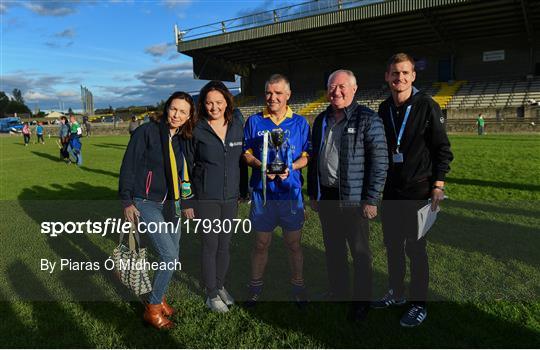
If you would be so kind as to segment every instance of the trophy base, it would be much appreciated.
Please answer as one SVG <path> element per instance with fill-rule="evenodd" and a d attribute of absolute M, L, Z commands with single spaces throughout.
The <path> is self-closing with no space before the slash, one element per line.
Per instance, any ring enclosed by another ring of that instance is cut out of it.
<path fill-rule="evenodd" d="M 267 172 L 268 174 L 277 175 L 283 174 L 287 171 L 286 170 L 287 167 L 285 163 L 273 163 L 268 165 Z"/>

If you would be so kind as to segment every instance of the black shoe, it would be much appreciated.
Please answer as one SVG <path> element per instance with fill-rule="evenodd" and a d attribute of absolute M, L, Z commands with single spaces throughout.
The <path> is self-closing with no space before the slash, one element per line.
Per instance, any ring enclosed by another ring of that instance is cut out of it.
<path fill-rule="evenodd" d="M 259 300 L 261 294 L 262 288 L 258 288 L 248 285 L 248 296 L 246 301 L 244 305 L 247 307 L 252 307 L 256 306 L 256 305 Z"/>
<path fill-rule="evenodd" d="M 407 300 L 403 297 L 398 297 L 393 294 L 393 290 L 391 288 L 386 294 L 385 296 L 378 300 L 371 303 L 371 307 L 377 309 L 381 309 L 389 307 L 394 305 L 396 306 L 400 306 L 405 304 Z"/>
<path fill-rule="evenodd" d="M 308 302 L 307 292 L 305 287 L 300 287 L 296 286 L 293 288 L 292 295 L 293 299 L 295 303 L 298 308 L 303 309 L 307 306 Z"/>
<path fill-rule="evenodd" d="M 410 309 L 404 314 L 400 321 L 400 325 L 404 327 L 415 327 L 421 324 L 427 317 L 427 310 L 425 306 L 421 305 L 411 305 Z"/>
<path fill-rule="evenodd" d="M 352 305 L 349 311 L 348 318 L 349 322 L 363 322 L 367 317 L 367 315 L 369 311 L 369 306 L 367 305 Z"/>

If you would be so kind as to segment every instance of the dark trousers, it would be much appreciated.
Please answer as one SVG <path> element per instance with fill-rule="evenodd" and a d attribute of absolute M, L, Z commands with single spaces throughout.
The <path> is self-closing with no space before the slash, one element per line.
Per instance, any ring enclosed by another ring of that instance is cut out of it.
<path fill-rule="evenodd" d="M 202 280 L 208 297 L 213 298 L 217 296 L 217 290 L 223 288 L 230 261 L 230 256 L 229 249 L 232 232 L 227 233 L 223 232 L 216 233 L 212 230 L 218 231 L 218 227 L 213 220 L 218 219 L 221 225 L 225 219 L 231 220 L 236 218 L 238 209 L 237 200 L 231 201 L 199 201 L 195 209 L 195 217 L 203 220 L 208 219 L 212 220 L 212 225 L 212 229 L 209 233 L 203 233 L 203 221 L 199 226 L 199 231 L 202 241 L 202 266 Z"/>
<path fill-rule="evenodd" d="M 65 159 L 69 157 L 69 154 L 67 150 L 69 143 L 70 142 L 63 142 L 61 143 L 62 147 L 60 150 L 60 153 L 63 159 Z"/>
<path fill-rule="evenodd" d="M 319 216 L 321 223 L 325 248 L 327 269 L 330 291 L 337 300 L 350 300 L 350 284 L 347 247 L 347 243 L 351 253 L 353 264 L 353 300 L 365 303 L 371 300 L 373 274 L 372 269 L 372 258 L 369 243 L 369 222 L 362 216 L 361 207 L 340 207 L 338 189 L 321 187 L 321 199 L 319 203 Z"/>
<path fill-rule="evenodd" d="M 405 292 L 404 280 L 406 272 L 406 265 L 405 254 L 409 259 L 411 280 L 410 284 L 409 299 L 413 302 L 424 304 L 427 298 L 429 279 L 429 267 L 426 246 L 426 236 L 417 241 L 417 210 L 426 205 L 431 191 L 430 184 L 427 180 L 413 185 L 401 191 L 390 189 L 385 191 L 382 209 L 382 220 L 385 246 L 387 250 L 389 286 L 398 297 L 403 296 Z"/>

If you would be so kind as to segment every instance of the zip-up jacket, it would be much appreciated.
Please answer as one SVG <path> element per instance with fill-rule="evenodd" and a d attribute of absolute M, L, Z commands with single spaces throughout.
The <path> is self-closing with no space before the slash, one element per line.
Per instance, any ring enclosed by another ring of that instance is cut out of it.
<path fill-rule="evenodd" d="M 224 143 L 205 119 L 199 120 L 194 128 L 192 140 L 183 140 L 183 144 L 193 191 L 193 198 L 184 202 L 186 207 L 191 206 L 193 200 L 226 200 L 237 199 L 240 195 L 245 198 L 247 191 L 247 172 L 241 170 L 247 166 L 241 159 L 243 142 L 243 119 L 241 115 L 235 114 L 228 126 Z"/>
<path fill-rule="evenodd" d="M 445 130 L 443 117 L 440 107 L 429 95 L 414 89 L 413 94 L 399 109 L 395 107 L 392 95 L 379 105 L 379 114 L 383 121 L 385 128 L 388 146 L 389 164 L 387 186 L 396 189 L 404 189 L 415 183 L 425 181 L 444 181 L 446 173 L 451 169 L 449 165 L 453 158 L 450 148 L 450 143 Z M 392 155 L 396 150 L 397 140 L 407 106 L 411 106 L 408 118 L 401 141 L 400 150 L 404 157 L 404 163 L 393 164 Z M 393 125 L 390 117 L 395 117 Z"/>
<path fill-rule="evenodd" d="M 385 181 L 388 163 L 386 141 L 382 121 L 374 111 L 355 102 L 344 109 L 346 119 L 339 148 L 338 183 L 340 206 L 360 206 L 363 202 L 374 206 L 379 203 Z M 314 122 L 312 132 L 312 151 L 313 155 L 310 159 L 308 170 L 308 193 L 311 198 L 320 199 L 319 163 L 318 165 L 319 153 L 323 147 L 325 141 L 324 137 L 327 124 L 327 119 L 332 110 L 330 105 L 325 111 L 318 115 Z"/>
<path fill-rule="evenodd" d="M 137 197 L 158 202 L 163 202 L 166 198 L 170 200 L 174 199 L 174 190 L 172 184 L 172 175 L 169 157 L 169 132 L 167 124 L 163 121 L 158 123 L 151 121 L 140 126 L 131 137 L 124 155 L 120 171 L 119 188 L 119 195 L 125 208 L 133 203 L 133 198 Z M 172 137 L 172 143 L 177 165 L 179 181 L 183 170 L 183 154 L 178 134 Z"/>

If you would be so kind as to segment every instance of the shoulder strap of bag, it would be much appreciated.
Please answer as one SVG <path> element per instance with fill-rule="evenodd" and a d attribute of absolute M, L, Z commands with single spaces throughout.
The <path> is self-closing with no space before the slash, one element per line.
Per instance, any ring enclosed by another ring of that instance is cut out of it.
<path fill-rule="evenodd" d="M 141 249 L 140 238 L 139 234 L 137 230 L 136 225 L 133 225 L 129 235 L 129 250 L 131 251 L 135 251 Z"/>
<path fill-rule="evenodd" d="M 128 238 L 128 246 L 130 251 L 135 251 L 138 246 L 139 250 L 141 246 L 140 243 L 140 236 L 137 230 L 136 225 L 132 225 Z M 122 245 L 124 237 L 124 233 L 123 230 L 120 230 L 119 244 L 117 245 Z"/>

